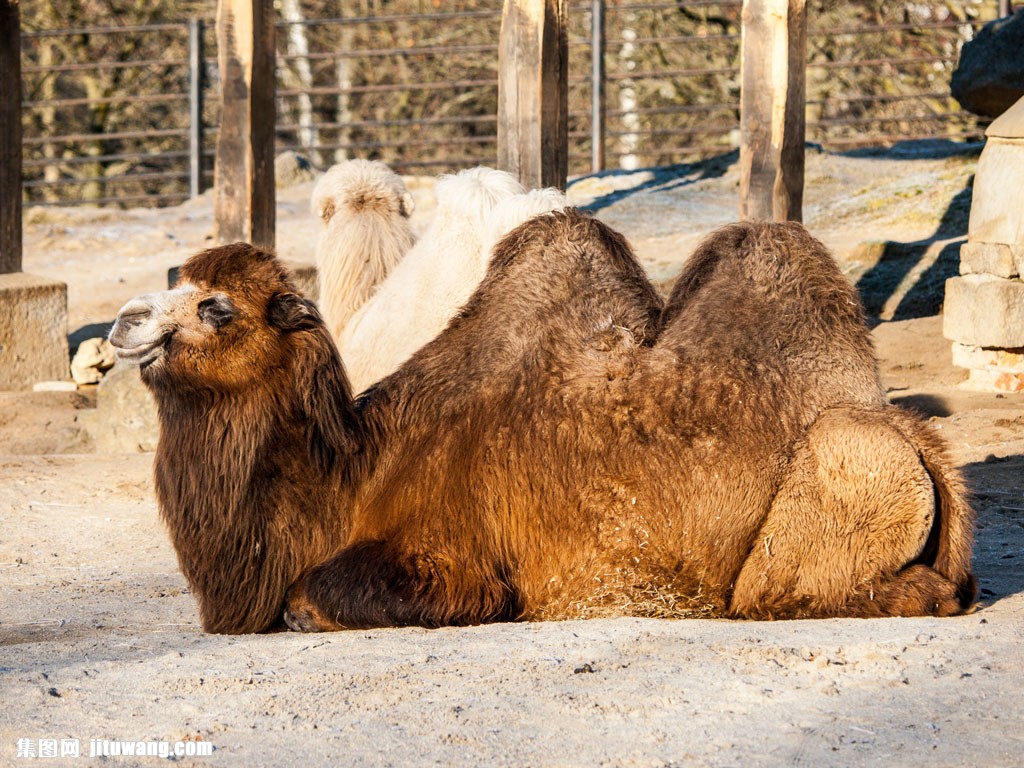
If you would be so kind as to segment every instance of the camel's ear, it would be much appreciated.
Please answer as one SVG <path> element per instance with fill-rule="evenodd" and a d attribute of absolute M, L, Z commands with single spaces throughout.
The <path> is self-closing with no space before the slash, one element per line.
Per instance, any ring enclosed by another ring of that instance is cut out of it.
<path fill-rule="evenodd" d="M 322 323 L 319 313 L 312 302 L 292 292 L 282 292 L 274 295 L 269 302 L 267 312 L 267 319 L 274 326 L 285 332 L 308 330 L 315 328 Z"/>
<path fill-rule="evenodd" d="M 402 216 L 409 218 L 412 214 L 415 208 L 413 197 L 409 192 L 405 192 L 400 199 L 399 211 Z"/>
<path fill-rule="evenodd" d="M 318 213 L 324 224 L 327 224 L 334 215 L 335 211 L 335 205 L 333 200 L 327 199 L 322 204 Z"/>

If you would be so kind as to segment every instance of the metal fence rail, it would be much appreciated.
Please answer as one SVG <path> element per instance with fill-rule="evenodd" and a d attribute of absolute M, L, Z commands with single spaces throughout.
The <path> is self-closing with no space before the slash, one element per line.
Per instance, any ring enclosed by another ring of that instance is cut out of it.
<path fill-rule="evenodd" d="M 213 24 L 195 19 L 169 24 L 30 31 L 23 34 L 25 198 L 27 204 L 177 204 L 210 186 L 218 120 L 217 69 Z M 478 0 L 452 12 L 387 14 L 281 21 L 278 26 L 277 151 L 296 150 L 322 168 L 348 156 L 377 157 L 404 173 L 435 173 L 482 163 L 496 162 L 497 51 L 501 0 Z M 613 3 L 596 0 L 570 5 L 570 173 L 677 163 L 732 151 L 738 144 L 740 11 L 739 1 Z M 980 139 L 984 127 L 950 98 L 947 85 L 962 45 L 981 25 L 1006 9 L 1000 0 L 980 0 L 954 8 L 948 3 L 887 4 L 855 19 L 832 3 L 812 4 L 808 46 L 808 140 L 839 151 L 918 138 Z"/>

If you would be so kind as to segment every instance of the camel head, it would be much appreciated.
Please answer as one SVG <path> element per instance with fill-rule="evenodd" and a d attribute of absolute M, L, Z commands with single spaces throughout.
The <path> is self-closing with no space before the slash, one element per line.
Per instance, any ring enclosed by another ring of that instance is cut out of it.
<path fill-rule="evenodd" d="M 470 220 L 478 226 L 496 205 L 509 197 L 526 193 L 526 188 L 510 173 L 485 166 L 478 166 L 452 174 L 446 174 L 439 176 L 434 189 L 437 200 L 437 212 L 434 217 L 443 223 L 450 218 Z"/>
<path fill-rule="evenodd" d="M 401 178 L 382 162 L 359 159 L 351 159 L 331 167 L 316 183 L 311 199 L 311 211 L 327 225 L 336 214 L 352 215 L 372 211 L 384 216 L 400 215 L 405 218 L 410 217 L 414 209 L 414 201 Z"/>
<path fill-rule="evenodd" d="M 109 337 L 121 360 L 140 365 L 145 383 L 156 388 L 165 382 L 181 387 L 218 391 L 238 391 L 264 380 L 270 371 L 283 367 L 292 347 L 288 338 L 297 331 L 323 329 L 316 307 L 296 293 L 282 265 L 268 253 L 243 242 L 199 252 L 182 267 L 177 285 L 171 290 L 143 295 L 129 301 L 119 312 Z"/>

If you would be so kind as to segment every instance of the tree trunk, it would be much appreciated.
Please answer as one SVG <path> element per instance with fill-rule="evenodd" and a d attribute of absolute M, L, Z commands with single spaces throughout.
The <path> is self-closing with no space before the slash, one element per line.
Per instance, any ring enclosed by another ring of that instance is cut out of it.
<path fill-rule="evenodd" d="M 301 22 L 305 20 L 298 0 L 281 0 L 281 11 L 284 22 L 288 22 L 288 49 L 290 55 L 297 56 L 289 70 L 295 78 L 297 89 L 301 91 L 297 97 L 298 105 L 299 142 L 314 165 L 321 166 L 320 150 L 316 148 L 319 144 L 319 138 L 312 101 L 309 92 L 313 84 L 312 74 L 309 59 L 309 45 L 305 27 Z"/>
<path fill-rule="evenodd" d="M 339 125 L 336 138 L 336 143 L 341 146 L 335 150 L 335 162 L 342 162 L 350 157 L 350 150 L 346 147 L 352 142 L 352 132 L 350 125 L 353 119 L 351 108 L 351 93 L 353 68 L 351 59 L 347 57 L 342 57 L 336 60 L 336 73 L 339 92 L 337 98 L 336 121 Z M 342 51 L 350 50 L 353 37 L 351 30 L 347 27 L 342 27 Z"/>
<path fill-rule="evenodd" d="M 568 84 L 567 61 L 567 0 L 505 0 L 502 16 L 499 49 L 498 166 L 516 176 L 527 188 L 554 187 L 565 189 L 567 177 L 568 124 L 567 119 Z"/>
<path fill-rule="evenodd" d="M 637 113 L 638 101 L 635 82 L 632 78 L 621 80 L 618 89 L 618 102 L 623 132 L 618 141 L 619 167 L 624 170 L 634 170 L 640 165 L 636 152 L 639 146 L 640 119 Z M 626 13 L 621 34 L 623 41 L 618 53 L 621 69 L 626 72 L 634 71 L 637 66 L 636 58 L 637 53 L 636 46 L 633 42 L 638 35 L 632 26 L 636 21 L 636 14 Z"/>
<path fill-rule="evenodd" d="M 214 209 L 216 243 L 246 241 L 258 246 L 272 249 L 274 245 L 275 217 L 274 161 L 275 92 L 274 71 L 275 58 L 273 9 L 270 0 L 219 0 L 217 19 L 218 60 L 221 76 L 221 125 L 216 151 Z"/>

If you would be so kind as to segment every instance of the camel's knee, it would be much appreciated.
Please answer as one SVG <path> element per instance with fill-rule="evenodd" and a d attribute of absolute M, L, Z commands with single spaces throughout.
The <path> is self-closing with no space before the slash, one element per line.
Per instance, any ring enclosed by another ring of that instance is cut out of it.
<path fill-rule="evenodd" d="M 416 625 L 430 627 L 473 624 L 516 619 L 521 612 L 520 602 L 504 578 L 486 577 L 487 568 L 471 569 L 438 554 L 403 552 L 385 541 L 367 540 L 350 545 L 328 561 L 310 570 L 288 593 L 285 620 L 293 629 L 311 631 Z"/>
<path fill-rule="evenodd" d="M 285 621 L 291 628 L 301 631 L 330 631 L 348 628 L 354 629 L 415 624 L 419 592 L 414 576 L 385 541 L 369 540 L 350 545 L 329 560 L 311 569 L 289 590 L 285 605 Z"/>
<path fill-rule="evenodd" d="M 885 412 L 842 409 L 827 413 L 811 428 L 807 443 L 808 459 L 813 465 L 813 481 L 820 506 L 822 536 L 837 549 L 837 556 L 844 550 L 866 566 L 892 572 L 914 561 L 924 551 L 936 517 L 936 493 L 934 484 L 917 451 L 902 433 L 891 424 Z"/>

